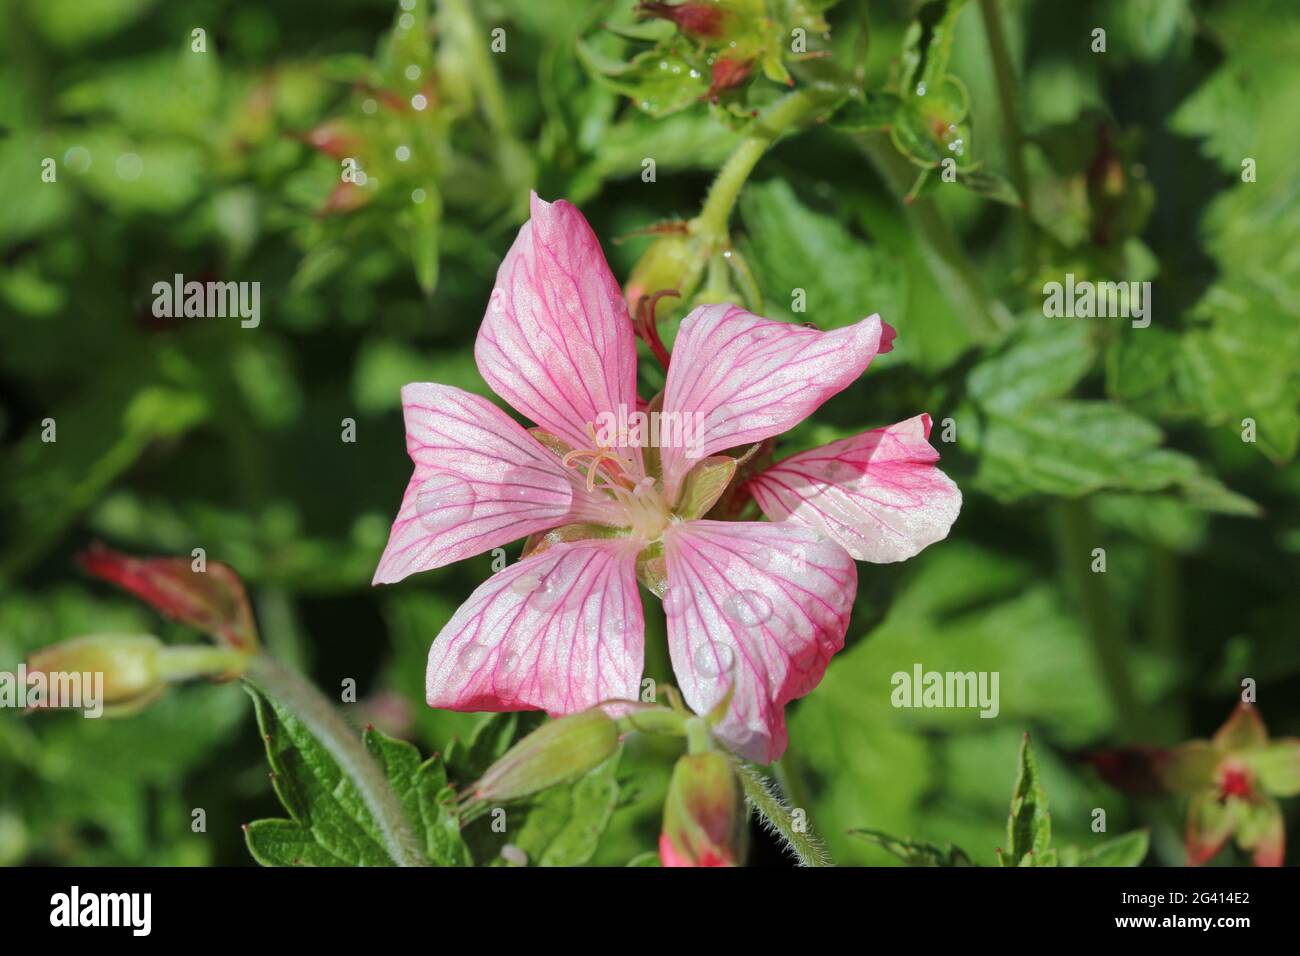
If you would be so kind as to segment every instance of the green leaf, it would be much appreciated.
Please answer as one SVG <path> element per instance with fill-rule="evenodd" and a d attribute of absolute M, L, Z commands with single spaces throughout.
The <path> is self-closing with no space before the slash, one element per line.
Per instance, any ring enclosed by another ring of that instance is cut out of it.
<path fill-rule="evenodd" d="M 900 90 L 904 98 L 916 95 L 925 96 L 945 75 L 955 39 L 955 24 L 967 0 L 932 0 L 920 8 L 905 32 L 900 60 L 901 66 Z"/>
<path fill-rule="evenodd" d="M 576 45 L 579 58 L 595 78 L 610 88 L 631 98 L 639 110 L 657 118 L 682 110 L 698 102 L 708 93 L 709 81 L 703 71 L 696 68 L 673 45 L 646 50 L 625 63 L 613 62 L 597 53 L 588 43 L 579 40 Z"/>
<path fill-rule="evenodd" d="M 573 784 L 553 788 L 540 795 L 531 803 L 521 829 L 509 841 L 526 853 L 530 864 L 544 866 L 579 866 L 591 859 L 618 803 L 620 789 L 616 776 L 620 755 L 617 751 L 612 757 Z"/>
<path fill-rule="evenodd" d="M 893 124 L 897 112 L 901 104 L 901 99 L 897 94 L 885 91 L 870 91 L 859 97 L 849 98 L 832 116 L 828 122 L 835 128 L 847 132 L 862 132 L 887 128 Z"/>
<path fill-rule="evenodd" d="M 865 243 L 852 235 L 839 221 L 805 207 L 785 180 L 774 180 L 746 187 L 739 206 L 748 235 L 742 249 L 759 277 L 768 314 L 796 321 L 812 320 L 821 329 L 847 326 L 874 312 L 887 316 L 903 312 L 902 272 L 896 260 L 879 245 Z"/>
<path fill-rule="evenodd" d="M 355 784 L 326 749 L 295 715 L 250 687 L 260 730 L 264 738 L 274 788 L 291 819 L 259 820 L 246 826 L 245 835 L 250 852 L 259 863 L 268 866 L 388 866 L 393 865 L 378 827 Z M 440 866 L 468 866 L 473 862 L 461 837 L 454 790 L 447 785 L 446 773 L 438 757 L 422 762 L 415 747 L 368 728 L 363 735 L 364 745 L 384 773 L 407 819 L 422 838 L 428 861 Z"/>
<path fill-rule="evenodd" d="M 1061 865 L 1088 867 L 1138 867 L 1146 857 L 1149 847 L 1149 832 L 1145 829 L 1139 829 L 1122 835 L 1090 848 L 1069 847 L 1061 852 Z"/>
<path fill-rule="evenodd" d="M 1084 322 L 1040 320 L 1024 327 L 1025 331 L 1002 353 L 981 363 L 970 374 L 967 387 L 969 395 L 985 408 L 991 410 L 1012 410 L 1031 406 L 1043 400 L 1065 395 L 1088 373 L 1095 359 L 1096 351 L 1090 331 Z"/>
<path fill-rule="evenodd" d="M 1047 804 L 1047 796 L 1040 782 L 1037 765 L 1028 733 L 1022 739 L 1018 776 L 1013 793 L 1007 828 L 1007 848 L 1002 857 L 1003 866 L 1034 865 L 1051 865 L 1052 857 L 1047 856 L 1051 839 L 1051 824 Z"/>
<path fill-rule="evenodd" d="M 906 838 L 896 838 L 880 831 L 865 829 L 850 830 L 851 835 L 882 848 L 909 866 L 930 867 L 954 867 L 974 865 L 965 852 L 952 844 L 942 846 Z"/>
<path fill-rule="evenodd" d="M 974 481 L 982 489 L 1002 501 L 1015 501 L 1037 494 L 1076 497 L 1107 489 L 1150 492 L 1172 489 L 1181 492 L 1187 502 L 1204 510 L 1247 515 L 1256 513 L 1255 504 L 1225 488 L 1187 455 L 1161 447 L 1164 435 L 1154 422 L 1114 402 L 1060 399 L 1088 374 L 1096 353 L 1087 324 L 1044 320 L 1029 324 L 1007 350 L 975 367 L 968 379 L 969 394 L 984 414 L 975 439 L 980 458 Z"/>
<path fill-rule="evenodd" d="M 393 739 L 369 727 L 362 736 L 366 746 L 383 770 L 407 817 L 417 824 L 417 831 L 424 834 L 425 852 L 431 862 L 438 866 L 471 866 L 472 862 L 468 848 L 461 837 L 455 789 L 448 786 L 446 771 L 441 759 L 436 755 L 422 762 L 417 748 L 407 742 Z"/>
<path fill-rule="evenodd" d="M 271 827 L 251 823 L 245 832 L 251 854 L 263 865 L 284 865 L 285 852 L 297 853 L 290 865 L 389 866 L 393 863 L 385 849 L 380 832 L 356 787 L 333 758 L 297 717 L 249 687 L 271 769 L 273 787 L 292 820 L 276 820 Z M 301 854 L 310 848 L 310 857 Z"/>

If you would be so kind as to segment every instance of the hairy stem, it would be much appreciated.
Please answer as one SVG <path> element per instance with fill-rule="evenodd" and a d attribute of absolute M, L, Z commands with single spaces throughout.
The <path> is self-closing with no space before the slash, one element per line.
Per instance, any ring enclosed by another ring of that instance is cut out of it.
<path fill-rule="evenodd" d="M 413 832 L 384 774 L 364 746 L 358 733 L 343 720 L 332 703 L 299 674 L 265 655 L 258 655 L 252 660 L 243 678 L 265 696 L 295 715 L 322 744 L 356 786 L 380 830 L 389 855 L 398 866 L 426 866 Z"/>
<path fill-rule="evenodd" d="M 729 220 L 742 188 L 760 158 L 777 139 L 794 126 L 831 107 L 846 94 L 843 88 L 828 84 L 814 84 L 785 95 L 767 108 L 754 122 L 748 133 L 724 164 L 714 181 L 694 225 L 697 234 L 710 241 L 720 244 L 727 240 Z"/>
<path fill-rule="evenodd" d="M 739 777 L 747 799 L 770 828 L 782 837 L 787 848 L 796 855 L 801 865 L 813 867 L 823 867 L 832 865 L 822 845 L 807 829 L 796 824 L 792 810 L 777 794 L 772 784 L 756 768 L 742 763 L 738 768 Z"/>

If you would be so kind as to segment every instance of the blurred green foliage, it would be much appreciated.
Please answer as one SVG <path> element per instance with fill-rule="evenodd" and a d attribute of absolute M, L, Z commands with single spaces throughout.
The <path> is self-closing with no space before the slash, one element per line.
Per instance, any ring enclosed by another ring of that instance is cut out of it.
<path fill-rule="evenodd" d="M 790 438 L 806 446 L 930 411 L 946 469 L 966 494 L 952 538 L 903 566 L 864 566 L 850 640 L 815 693 L 791 708 L 791 748 L 777 776 L 840 863 L 897 862 L 883 847 L 850 836 L 858 827 L 966 849 L 977 864 L 995 862 L 1022 733 L 1032 731 L 1059 844 L 1090 849 L 1092 809 L 1106 808 L 1111 835 L 1149 825 L 1154 863 L 1182 862 L 1178 805 L 1118 794 L 1077 759 L 1080 751 L 1127 741 L 1166 745 L 1211 732 L 1234 706 L 1241 676 L 1257 680 L 1260 710 L 1276 737 L 1300 733 L 1300 465 L 1300 127 L 1300 12 L 1287 0 L 1014 0 L 992 3 L 781 0 L 743 41 L 758 67 L 708 103 L 714 48 L 637 14 L 633 0 L 370 0 L 355 4 L 13 0 L 0 27 L 0 174 L 12 190 L 0 209 L 0 669 L 57 639 L 116 629 L 177 638 L 181 630 L 77 575 L 70 556 L 95 537 L 139 553 L 208 552 L 248 580 L 267 646 L 334 695 L 349 677 L 362 689 L 348 716 L 433 751 L 473 738 L 484 719 L 424 707 L 423 670 L 430 640 L 490 568 L 487 556 L 374 591 L 368 583 L 408 473 L 397 392 L 407 381 L 437 381 L 488 394 L 470 351 L 498 263 L 527 211 L 527 189 L 580 204 L 624 280 L 662 222 L 695 216 L 714 173 L 785 86 L 847 81 L 837 114 L 776 144 L 744 187 L 731 228 L 766 315 L 831 328 L 877 311 L 899 331 L 897 348 Z M 181 687 L 140 715 L 114 722 L 0 712 L 0 863 L 249 863 L 239 824 L 279 814 L 246 695 L 222 685 Z M 553 795 L 522 838 L 533 859 L 622 865 L 653 848 L 674 751 L 657 739 L 631 739 L 596 797 L 613 808 L 601 843 L 575 853 L 562 836 L 569 794 Z M 928 669 L 1001 673 L 1001 714 L 892 708 L 889 675 L 920 662 Z M 1043 283 L 1077 278 L 1153 282 L 1153 323 L 1042 317 Z M 260 282 L 262 320 L 154 318 L 152 284 L 185 277 Z M 1019 87 L 1010 125 L 983 16 L 995 9 Z M 671 681 L 658 602 L 647 600 L 647 675 Z M 962 139 L 956 188 L 934 167 Z M 792 25 L 806 29 L 808 56 L 781 53 Z M 1093 548 L 1105 548 L 1106 574 L 1092 574 Z M 191 830 L 192 809 L 206 810 L 207 833 Z"/>

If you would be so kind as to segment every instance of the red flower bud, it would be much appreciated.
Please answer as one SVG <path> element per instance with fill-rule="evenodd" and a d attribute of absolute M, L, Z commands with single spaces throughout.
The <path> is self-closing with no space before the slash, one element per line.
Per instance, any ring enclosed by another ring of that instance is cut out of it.
<path fill-rule="evenodd" d="M 237 573 L 227 565 L 217 562 L 207 563 L 205 570 L 196 570 L 188 558 L 137 558 L 96 544 L 80 555 L 80 562 L 88 573 L 122 587 L 167 616 L 209 634 L 221 645 L 242 651 L 251 651 L 257 644 L 256 626 L 243 584 Z"/>
<path fill-rule="evenodd" d="M 747 80 L 752 69 L 753 60 L 737 60 L 724 57 L 720 57 L 714 61 L 712 69 L 711 84 L 707 96 L 712 100 L 716 100 L 720 94 L 740 86 Z"/>
<path fill-rule="evenodd" d="M 718 751 L 681 756 L 674 768 L 664 809 L 663 828 L 659 843 L 660 860 L 665 867 L 706 867 L 738 865 L 743 854 L 746 831 L 747 815 L 739 782 L 730 760 Z"/>
<path fill-rule="evenodd" d="M 656 17 L 673 21 L 683 33 L 700 38 L 720 38 L 725 31 L 727 13 L 716 3 L 703 0 L 691 0 L 678 4 L 643 0 L 637 11 L 638 16 L 644 18 Z"/>

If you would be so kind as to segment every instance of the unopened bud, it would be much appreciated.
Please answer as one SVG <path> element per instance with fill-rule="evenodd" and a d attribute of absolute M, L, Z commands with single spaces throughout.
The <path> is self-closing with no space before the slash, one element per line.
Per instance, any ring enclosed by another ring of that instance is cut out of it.
<path fill-rule="evenodd" d="M 659 236 L 648 246 L 632 270 L 625 289 L 625 293 L 632 315 L 636 316 L 642 300 L 661 291 L 672 290 L 677 291 L 679 301 L 689 297 L 698 281 L 702 256 L 691 238 L 681 233 L 671 233 Z"/>
<path fill-rule="evenodd" d="M 608 759 L 618 748 L 619 736 L 616 722 L 597 707 L 547 722 L 517 743 L 485 772 L 473 789 L 475 799 L 506 802 L 524 797 L 548 788 L 578 779 Z"/>
<path fill-rule="evenodd" d="M 640 18 L 654 17 L 669 20 L 675 23 L 682 32 L 697 38 L 721 38 L 725 32 L 726 22 L 730 15 L 716 0 L 691 0 L 676 4 L 643 0 L 636 12 Z"/>
<path fill-rule="evenodd" d="M 196 570 L 189 558 L 138 558 L 97 545 L 82 554 L 79 559 L 87 572 L 122 587 L 169 617 L 209 634 L 223 646 L 246 652 L 253 650 L 257 644 L 256 626 L 242 581 L 237 573 L 226 564 L 207 561 L 203 570 Z"/>
<path fill-rule="evenodd" d="M 659 852 L 662 865 L 670 867 L 736 866 L 744 851 L 747 817 L 741 788 L 730 760 L 721 753 L 713 751 L 684 755 L 674 768 L 664 809 L 663 828 L 659 843 Z"/>
<path fill-rule="evenodd" d="M 165 683 L 160 674 L 159 662 L 163 646 L 155 637 L 144 635 L 94 635 L 66 640 L 32 653 L 27 660 L 28 683 L 32 683 L 32 674 L 42 674 L 48 691 L 45 699 L 37 706 L 54 708 L 84 705 L 65 697 L 73 686 L 72 679 L 83 680 L 87 674 L 92 676 L 92 687 L 77 686 L 77 693 L 82 696 L 92 692 L 101 699 L 91 702 L 93 706 L 129 704 L 149 697 L 162 688 Z"/>

